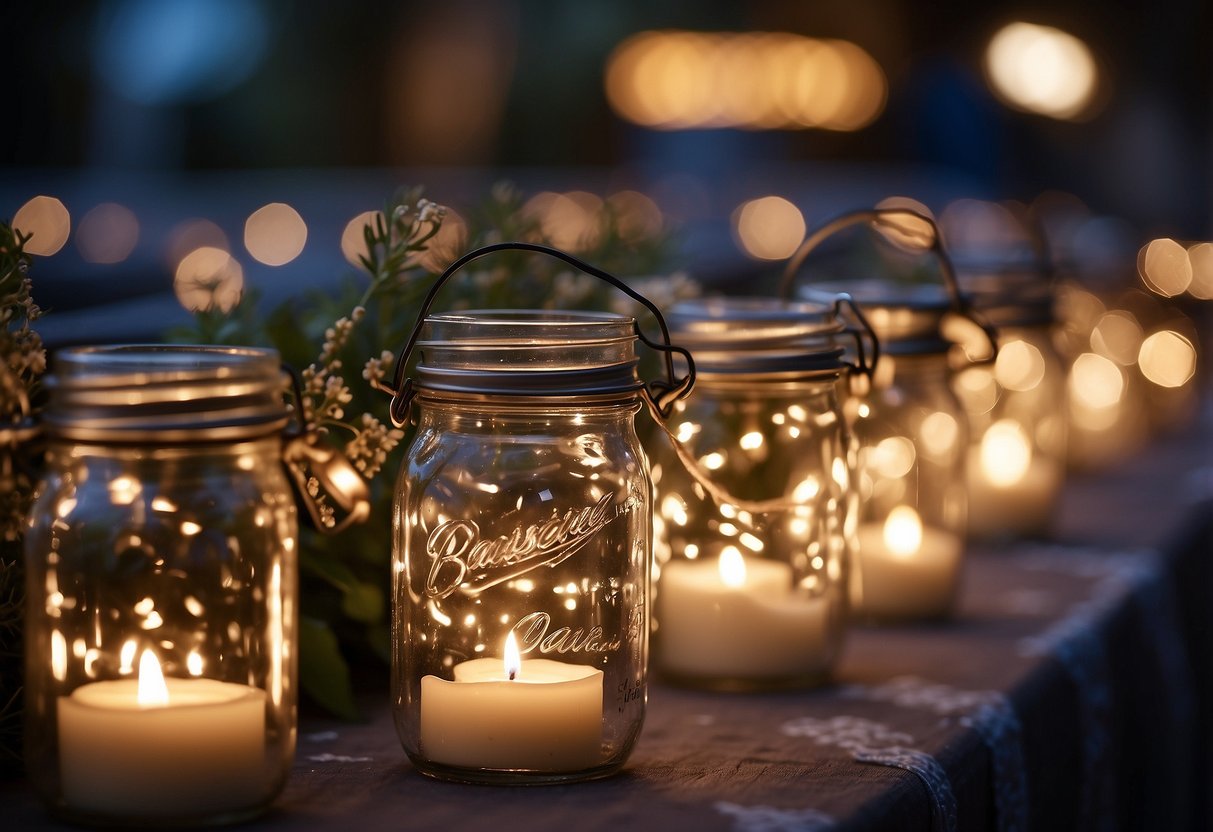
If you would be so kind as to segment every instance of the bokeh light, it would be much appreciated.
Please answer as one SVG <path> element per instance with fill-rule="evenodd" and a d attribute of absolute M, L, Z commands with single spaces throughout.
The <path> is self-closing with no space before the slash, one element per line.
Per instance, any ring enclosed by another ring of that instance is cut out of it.
<path fill-rule="evenodd" d="M 630 241 L 652 236 L 661 232 L 664 224 L 663 215 L 658 205 L 648 196 L 640 192 L 632 190 L 625 190 L 614 193 L 607 198 L 607 204 L 611 211 L 619 234 L 624 239 Z"/>
<path fill-rule="evenodd" d="M 254 211 L 246 221 L 244 233 L 245 247 L 253 258 L 267 265 L 280 266 L 291 262 L 302 252 L 307 238 L 307 225 L 294 208 L 284 203 L 270 203 Z"/>
<path fill-rule="evenodd" d="M 230 244 L 227 236 L 217 224 L 207 219 L 193 218 L 178 223 L 169 234 L 167 249 L 168 261 L 174 268 L 191 252 L 199 248 L 206 247 L 217 248 L 230 253 Z"/>
<path fill-rule="evenodd" d="M 1132 315 L 1125 311 L 1115 310 L 1102 315 L 1090 334 L 1090 343 L 1093 350 L 1100 354 L 1110 358 L 1122 366 L 1130 366 L 1136 363 L 1143 335 L 1141 327 Z"/>
<path fill-rule="evenodd" d="M 538 222 L 543 236 L 556 248 L 580 252 L 594 245 L 601 233 L 600 222 L 603 200 L 594 194 L 582 191 L 559 193 L 544 191 L 534 195 L 523 205 L 523 212 L 532 215 Z"/>
<path fill-rule="evenodd" d="M 140 230 L 138 219 L 130 209 L 116 203 L 109 202 L 99 204 L 87 212 L 80 220 L 76 234 L 75 241 L 83 259 L 95 264 L 117 264 L 128 258 L 138 242 Z"/>
<path fill-rule="evenodd" d="M 1187 250 L 1192 271 L 1192 278 L 1187 290 L 1189 295 L 1195 298 L 1205 300 L 1213 300 L 1213 243 L 1204 242 L 1193 245 Z"/>
<path fill-rule="evenodd" d="M 781 197 L 771 195 L 744 202 L 733 214 L 733 228 L 735 237 L 743 250 L 755 258 L 769 260 L 786 259 L 794 253 L 804 238 L 806 231 L 806 223 L 800 210 L 792 203 Z"/>
<path fill-rule="evenodd" d="M 226 250 L 205 245 L 187 254 L 176 267 L 174 282 L 174 291 L 180 303 L 190 312 L 211 310 L 230 312 L 240 300 L 243 289 L 243 268 Z"/>
<path fill-rule="evenodd" d="M 1142 344 L 1138 358 L 1142 374 L 1150 381 L 1162 387 L 1175 388 L 1183 386 L 1194 376 L 1196 367 L 1196 352 L 1192 342 L 1179 333 L 1169 330 L 1164 330 L 1153 334 L 1146 338 Z"/>
<path fill-rule="evenodd" d="M 605 75 L 606 96 L 615 112 L 631 122 L 658 129 L 737 127 L 748 129 L 799 129 L 811 127 L 843 131 L 857 130 L 873 121 L 885 107 L 887 80 L 878 63 L 862 48 L 848 41 L 815 39 L 787 33 L 709 33 L 671 30 L 642 32 L 621 42 L 608 58 Z"/>
<path fill-rule="evenodd" d="M 1172 297 L 1180 294 L 1187 290 L 1193 279 L 1193 266 L 1187 250 L 1175 240 L 1168 238 L 1159 238 L 1151 241 L 1140 250 L 1138 256 L 1138 271 L 1145 285 L 1152 291 L 1165 297 Z"/>
<path fill-rule="evenodd" d="M 1036 388 L 1044 378 L 1046 369 L 1044 357 L 1036 346 L 1025 341 L 1017 340 L 1006 344 L 1000 349 L 995 362 L 995 378 L 1002 387 L 1009 390 L 1024 392 Z"/>
<path fill-rule="evenodd" d="M 1072 35 L 1055 28 L 1016 21 L 997 31 L 989 43 L 985 58 L 985 68 L 991 88 L 1005 103 L 1018 109 L 1065 120 L 1078 118 L 1086 114 L 1094 98 L 1098 82 L 1098 71 L 1094 57 L 1085 43 Z"/>
<path fill-rule="evenodd" d="M 1118 404 L 1124 391 L 1125 381 L 1122 372 L 1111 359 L 1092 353 L 1084 353 L 1075 360 L 1069 378 L 1070 394 L 1075 401 L 1089 408 L 1096 410 L 1110 408 Z"/>
<path fill-rule="evenodd" d="M 41 195 L 34 197 L 21 206 L 13 218 L 11 227 L 32 236 L 25 245 L 25 252 L 35 255 L 49 256 L 58 252 L 68 240 L 71 228 L 71 219 L 68 210 L 60 200 L 50 196 Z"/>
<path fill-rule="evenodd" d="M 359 258 L 368 254 L 365 239 L 365 226 L 373 226 L 377 218 L 382 216 L 382 211 L 365 211 L 352 218 L 344 228 L 340 240 L 340 248 L 345 259 L 352 265 L 362 267 Z"/>

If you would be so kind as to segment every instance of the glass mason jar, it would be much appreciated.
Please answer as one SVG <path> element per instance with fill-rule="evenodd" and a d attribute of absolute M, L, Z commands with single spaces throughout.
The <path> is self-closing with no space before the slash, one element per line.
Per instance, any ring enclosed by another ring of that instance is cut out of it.
<path fill-rule="evenodd" d="M 282 463 L 286 380 L 274 352 L 239 348 L 130 346 L 69 349 L 57 354 L 44 425 L 48 440 L 46 464 L 26 533 L 26 754 L 29 776 L 53 812 L 74 821 L 110 825 L 195 825 L 236 821 L 262 812 L 282 789 L 293 759 L 296 729 L 296 510 Z"/>
<path fill-rule="evenodd" d="M 836 305 L 757 299 L 723 299 L 679 303 L 670 312 L 676 340 L 693 351 L 698 383 L 692 396 L 676 404 L 670 419 L 674 436 L 654 453 L 656 561 L 655 663 L 665 677 L 679 684 L 725 690 L 810 686 L 826 680 L 839 656 L 845 620 L 849 525 L 854 523 L 851 444 L 839 401 L 840 381 L 850 368 L 841 342 L 848 334 Z"/>
<path fill-rule="evenodd" d="M 954 608 L 965 552 L 967 419 L 959 401 L 950 388 L 949 350 L 953 345 L 942 333 L 945 316 L 956 308 L 956 301 L 940 286 L 898 286 L 882 281 L 865 281 L 847 285 L 871 323 L 882 349 L 865 394 L 849 402 L 848 419 L 859 443 L 858 487 L 860 494 L 858 545 L 850 582 L 851 614 L 874 620 L 928 619 L 949 616 Z"/>
<path fill-rule="evenodd" d="M 1064 480 L 1067 452 L 1066 371 L 1054 338 L 1054 296 L 1050 284 L 1034 271 L 1006 269 L 962 272 L 962 284 L 977 310 L 998 330 L 999 350 L 995 363 L 965 368 L 957 375 L 955 389 L 969 417 L 970 441 L 967 464 L 969 499 L 969 534 L 976 537 L 1041 536 L 1048 533 Z"/>
<path fill-rule="evenodd" d="M 513 310 L 426 315 L 397 364 L 403 368 L 415 343 L 421 354 L 413 380 L 393 387 L 393 418 L 400 422 L 410 406 L 416 428 L 397 482 L 394 513 L 392 612 L 393 642 L 392 701 L 397 732 L 409 758 L 421 773 L 444 779 L 486 783 L 554 783 L 605 777 L 623 766 L 643 726 L 647 693 L 651 506 L 649 467 L 633 424 L 647 391 L 636 375 L 638 326 L 631 316 Z M 500 248 L 488 246 L 454 263 L 434 289 L 469 259 Z M 565 254 L 531 246 L 577 264 Z"/>

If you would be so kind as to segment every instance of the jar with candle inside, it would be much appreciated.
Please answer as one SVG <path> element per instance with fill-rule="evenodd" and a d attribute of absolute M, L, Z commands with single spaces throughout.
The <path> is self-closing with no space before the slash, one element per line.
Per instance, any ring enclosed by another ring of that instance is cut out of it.
<path fill-rule="evenodd" d="M 287 380 L 273 351 L 234 348 L 132 346 L 67 349 L 57 354 L 45 414 L 46 466 L 25 539 L 27 581 L 25 746 L 29 777 L 53 812 L 72 821 L 105 825 L 198 825 L 239 821 L 262 812 L 283 788 L 294 754 L 296 726 L 297 515 L 282 459 L 289 414 L 283 397 Z"/>
<path fill-rule="evenodd" d="M 881 355 L 870 378 L 856 379 L 857 395 L 846 403 L 847 416 L 860 447 L 857 477 L 860 507 L 856 550 L 849 586 L 851 613 L 858 618 L 876 621 L 918 620 L 947 617 L 953 612 L 961 576 L 966 536 L 966 486 L 967 418 L 951 387 L 949 353 L 953 344 L 942 335 L 943 320 L 958 311 L 956 299 L 938 285 L 902 286 L 878 279 L 846 283 L 848 290 L 861 305 L 881 343 Z"/>
<path fill-rule="evenodd" d="M 853 370 L 869 371 L 875 345 L 867 331 L 860 334 L 846 318 L 842 302 L 785 302 L 761 298 L 723 298 L 677 304 L 670 312 L 675 340 L 693 351 L 698 383 L 691 397 L 676 403 L 669 421 L 672 435 L 654 448 L 656 597 L 654 629 L 655 665 L 672 683 L 728 691 L 814 686 L 828 678 L 840 654 L 846 615 L 846 583 L 850 557 L 848 525 L 854 522 L 853 449 L 841 405 L 842 380 Z"/>
<path fill-rule="evenodd" d="M 967 418 L 952 388 L 951 356 L 963 351 L 945 334 L 956 329 L 985 343 L 971 347 L 981 360 L 991 361 L 996 353 L 995 331 L 969 309 L 933 218 L 912 208 L 893 205 L 841 215 L 810 235 L 785 266 L 781 293 L 791 295 L 796 278 L 810 253 L 832 234 L 855 225 L 867 225 L 900 253 L 914 257 L 930 254 L 940 282 L 923 283 L 893 276 L 821 282 L 799 286 L 799 297 L 811 298 L 844 291 L 861 305 L 882 349 L 872 374 L 853 376 L 845 413 L 859 445 L 857 479 L 860 506 L 849 592 L 852 616 L 871 621 L 919 620 L 946 617 L 953 611 L 960 581 L 966 534 L 966 485 Z"/>
<path fill-rule="evenodd" d="M 959 265 L 962 288 L 972 300 L 975 309 L 998 330 L 998 358 L 992 363 L 969 366 L 957 373 L 954 388 L 968 416 L 970 442 L 966 465 L 969 500 L 969 535 L 984 538 L 1045 536 L 1049 532 L 1065 476 L 1068 428 L 1066 373 L 1055 338 L 1054 293 L 1046 277 L 1029 267 Z"/>
<path fill-rule="evenodd" d="M 603 313 L 518 310 L 428 314 L 436 292 L 463 264 L 508 247 L 553 255 L 601 278 L 614 279 L 556 250 L 525 244 L 501 244 L 469 253 L 451 265 L 423 304 L 423 315 L 397 363 L 403 373 L 414 350 L 420 355 L 413 376 L 384 389 L 393 394 L 393 419 L 411 418 L 416 428 L 398 479 L 394 511 L 392 707 L 403 749 L 419 771 L 435 778 L 477 783 L 516 784 L 560 783 L 609 776 L 625 763 L 643 726 L 647 691 L 651 506 L 648 462 L 635 432 L 634 418 L 651 391 L 637 377 L 637 323 L 632 317 Z M 673 396 L 673 364 L 667 362 Z"/>

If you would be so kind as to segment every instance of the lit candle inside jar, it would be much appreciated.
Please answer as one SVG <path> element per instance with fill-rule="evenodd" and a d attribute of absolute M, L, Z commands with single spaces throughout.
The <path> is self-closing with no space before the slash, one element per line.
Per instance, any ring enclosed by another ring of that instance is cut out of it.
<path fill-rule="evenodd" d="M 950 610 L 959 573 L 962 542 L 959 536 L 934 527 L 924 527 L 918 514 L 912 506 L 903 505 L 893 508 L 883 523 L 866 523 L 859 527 L 858 568 L 852 570 L 851 585 L 852 610 L 860 615 L 893 618 L 929 617 L 945 614 Z"/>
<path fill-rule="evenodd" d="M 674 560 L 664 566 L 656 599 L 661 668 L 669 674 L 702 679 L 757 681 L 810 676 L 824 672 L 829 662 L 829 604 L 826 598 L 793 592 L 793 573 L 789 564 L 763 559 L 746 560 L 735 546 L 725 546 L 718 561 Z"/>
<path fill-rule="evenodd" d="M 1034 454 L 1029 436 L 1020 424 L 1010 419 L 996 421 L 986 432 L 977 447 L 970 449 L 967 466 L 969 498 L 969 529 L 971 534 L 983 536 L 1009 532 L 1023 534 L 1039 533 L 1047 530 L 1063 475 L 1059 463 Z"/>
<path fill-rule="evenodd" d="M 507 637 L 504 659 L 482 658 L 460 663 L 453 668 L 454 682 L 430 674 L 421 678 L 421 749 L 428 758 L 439 763 L 468 768 L 526 770 L 553 772 L 576 771 L 595 767 L 602 762 L 603 672 L 593 667 L 544 659 L 522 660 L 512 631 Z"/>
<path fill-rule="evenodd" d="M 243 809 L 256 805 L 265 792 L 265 691 L 250 686 L 197 678 L 164 678 L 157 656 L 149 650 L 142 653 L 137 679 L 102 681 L 83 685 L 58 701 L 59 748 L 63 798 L 75 810 L 136 818 L 171 818 Z"/>

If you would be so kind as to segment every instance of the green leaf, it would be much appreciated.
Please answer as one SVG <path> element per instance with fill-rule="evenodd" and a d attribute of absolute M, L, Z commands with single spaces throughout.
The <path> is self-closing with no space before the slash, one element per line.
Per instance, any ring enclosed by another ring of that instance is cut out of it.
<path fill-rule="evenodd" d="M 384 596 L 380 588 L 372 584 L 359 582 L 347 588 L 344 595 L 341 608 L 345 615 L 354 620 L 364 623 L 372 624 L 383 620 L 385 605 Z"/>
<path fill-rule="evenodd" d="M 300 683 L 303 690 L 312 700 L 336 716 L 351 721 L 360 719 L 361 715 L 355 703 L 348 665 L 338 649 L 337 638 L 327 623 L 307 617 L 301 617 L 299 629 L 300 653 Z"/>
<path fill-rule="evenodd" d="M 344 593 L 350 592 L 360 581 L 350 567 L 328 550 L 317 550 L 311 547 L 303 547 L 300 552 L 300 567 L 303 572 L 320 578 Z"/>

